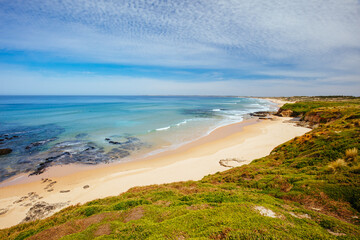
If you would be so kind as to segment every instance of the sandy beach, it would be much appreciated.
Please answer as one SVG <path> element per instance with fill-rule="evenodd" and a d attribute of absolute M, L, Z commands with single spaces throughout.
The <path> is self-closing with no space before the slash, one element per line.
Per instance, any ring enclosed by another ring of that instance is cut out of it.
<path fill-rule="evenodd" d="M 274 147 L 293 138 L 309 131 L 310 129 L 295 126 L 294 124 L 285 122 L 289 118 L 275 118 L 271 120 L 263 120 L 251 119 L 243 122 L 222 127 L 217 129 L 207 136 L 174 150 L 169 151 L 137 161 L 88 167 L 76 165 L 55 166 L 50 168 L 43 174 L 36 176 L 18 175 L 0 184 L 0 228 L 6 228 L 19 223 L 27 216 L 37 208 L 46 209 L 42 216 L 49 216 L 55 212 L 67 206 L 109 196 L 114 196 L 124 192 L 133 187 L 174 182 L 178 181 L 199 180 L 207 175 L 226 170 L 233 166 L 238 166 L 249 163 L 255 159 L 268 155 Z"/>
<path fill-rule="evenodd" d="M 280 108 L 282 106 L 287 103 L 293 103 L 295 102 L 285 101 L 280 99 L 272 98 L 262 98 L 264 99 L 272 102 L 276 104 L 278 104 L 276 105 Z"/>

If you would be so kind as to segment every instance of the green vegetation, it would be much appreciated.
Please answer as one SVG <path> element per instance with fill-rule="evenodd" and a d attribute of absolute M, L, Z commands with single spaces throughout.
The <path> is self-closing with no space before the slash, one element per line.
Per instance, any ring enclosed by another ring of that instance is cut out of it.
<path fill-rule="evenodd" d="M 324 119 L 331 120 L 335 117 L 339 117 L 347 113 L 351 114 L 354 109 L 358 109 L 360 103 L 360 99 L 349 100 L 344 98 L 342 101 L 328 101 L 324 102 L 324 101 L 301 102 L 297 102 L 293 104 L 286 104 L 280 109 L 285 110 L 292 110 L 294 117 L 300 116 L 304 116 L 305 114 L 312 115 L 316 113 L 321 113 Z"/>
<path fill-rule="evenodd" d="M 285 105 L 283 109 L 291 110 L 294 116 L 302 116 L 303 121 L 308 121 L 318 126 L 310 132 L 287 142 L 275 148 L 269 156 L 255 160 L 251 164 L 208 176 L 201 180 L 133 188 L 121 195 L 92 201 L 83 205 L 71 206 L 46 219 L 18 225 L 0 232 L 0 239 L 169 239 L 360 239 L 359 215 L 360 209 L 360 159 L 358 151 L 360 147 L 360 103 L 358 99 L 340 99 L 339 101 L 327 102 L 302 102 Z"/>
<path fill-rule="evenodd" d="M 333 96 L 302 96 L 282 97 L 274 97 L 271 99 L 276 99 L 285 101 L 296 102 L 312 102 L 316 101 L 329 102 L 341 102 L 348 101 L 359 100 L 359 97 L 350 96 L 336 95 L 338 96 L 331 95 Z"/>

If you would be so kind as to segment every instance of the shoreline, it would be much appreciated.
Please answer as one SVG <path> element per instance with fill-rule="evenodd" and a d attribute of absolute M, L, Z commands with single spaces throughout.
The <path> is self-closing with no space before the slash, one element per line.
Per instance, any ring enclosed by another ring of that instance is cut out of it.
<path fill-rule="evenodd" d="M 243 103 L 242 98 L 238 101 L 232 96 L 232 101 L 226 100 L 221 109 L 213 109 L 209 107 L 204 112 L 208 111 L 211 117 L 202 119 L 201 115 L 190 116 L 184 115 L 183 117 L 184 121 L 174 124 L 174 121 L 163 122 L 157 126 L 167 126 L 165 131 L 159 131 L 153 127 L 149 127 L 145 124 L 145 128 L 138 132 L 134 133 L 123 128 L 121 133 L 116 127 L 110 134 L 108 125 L 102 126 L 101 120 L 98 124 L 94 132 L 90 129 L 74 128 L 69 130 L 65 127 L 60 125 L 60 129 L 65 132 L 54 137 L 48 136 L 40 136 L 37 140 L 31 139 L 26 135 L 24 140 L 22 135 L 13 137 L 21 139 L 16 141 L 4 141 L 2 146 L 12 149 L 13 153 L 4 157 L 4 161 L 0 170 L 5 174 L 1 176 L 0 187 L 15 184 L 19 181 L 14 179 L 23 179 L 28 174 L 37 174 L 42 173 L 46 169 L 59 165 L 75 165 L 71 170 L 80 169 L 88 169 L 94 167 L 102 166 L 109 163 L 131 161 L 147 158 L 149 156 L 156 156 L 160 153 L 173 150 L 205 137 L 218 128 L 240 122 L 251 118 L 250 113 L 256 111 L 274 111 L 277 105 L 270 101 L 248 98 L 249 108 L 244 108 L 241 106 L 239 112 L 231 107 L 228 110 L 225 104 L 232 104 Z M 4 134 L 17 134 L 16 129 Z M 224 113 L 213 113 L 215 110 L 224 110 Z M 45 132 L 52 132 L 54 129 L 46 129 Z M 98 131 L 97 128 L 104 128 L 104 131 Z M 20 133 L 29 131 L 25 129 Z M 195 114 L 200 110 L 195 109 Z M 184 126 L 179 127 L 179 124 Z"/>
<path fill-rule="evenodd" d="M 38 175 L 31 175 L 30 177 L 28 173 L 21 173 L 7 179 L 0 183 L 0 189 L 7 187 L 15 186 L 20 184 L 24 184 L 39 181 L 44 178 L 64 177 L 84 171 L 90 170 L 94 170 L 104 168 L 110 168 L 118 165 L 122 165 L 143 164 L 146 162 L 151 161 L 155 159 L 162 159 L 170 155 L 175 154 L 186 151 L 190 149 L 209 142 L 215 141 L 228 136 L 233 132 L 241 132 L 245 126 L 256 124 L 260 121 L 255 118 L 251 118 L 239 122 L 230 124 L 216 128 L 209 133 L 192 141 L 183 144 L 175 148 L 166 149 L 155 154 L 151 154 L 140 157 L 135 157 L 134 159 L 121 162 L 102 163 L 94 165 L 78 164 L 74 163 L 61 165 L 56 165 L 48 167 L 42 174 Z"/>
<path fill-rule="evenodd" d="M 223 136 L 230 133 L 225 130 L 232 126 L 237 126 L 240 128 L 232 129 L 232 131 L 241 131 L 243 126 L 250 124 L 255 124 L 257 118 L 252 118 L 250 115 L 249 118 L 244 118 L 239 122 L 231 123 L 223 125 L 218 126 L 213 129 L 204 135 L 183 143 L 163 149 L 157 149 L 143 155 L 136 155 L 129 159 L 125 159 L 125 161 L 112 162 L 108 163 L 101 163 L 93 165 L 84 164 L 78 163 L 74 163 L 59 165 L 54 165 L 47 168 L 42 174 L 29 176 L 29 173 L 20 173 L 13 176 L 1 182 L 0 183 L 0 189 L 4 187 L 32 182 L 41 180 L 41 178 L 59 177 L 71 174 L 78 172 L 110 166 L 132 162 L 142 161 L 146 161 L 181 150 L 186 149 L 190 146 L 200 144 L 205 142 L 203 141 L 210 141 L 215 139 L 211 136 L 214 132 L 221 131 Z M 278 108 L 288 102 L 275 99 L 267 98 L 257 98 L 260 99 L 264 99 L 277 105 Z M 219 139 L 219 134 L 215 134 Z"/>
<path fill-rule="evenodd" d="M 204 137 L 174 149 L 133 161 L 87 166 L 73 164 L 51 167 L 41 175 L 29 177 L 25 176 L 22 178 L 18 175 L 9 179 L 0 184 L 0 228 L 6 228 L 20 223 L 25 217 L 30 208 L 40 201 L 53 206 L 57 209 L 46 216 L 49 216 L 65 207 L 79 203 L 84 203 L 95 199 L 118 195 L 133 187 L 191 180 L 199 180 L 206 175 L 229 169 L 220 163 L 220 160 L 236 158 L 240 162 L 226 162 L 233 167 L 248 164 L 253 160 L 268 155 L 274 147 L 295 137 L 302 135 L 311 129 L 297 127 L 290 123 L 283 123 L 289 118 L 276 118 L 272 120 L 265 120 L 251 119 L 218 128 Z M 3 183 L 11 182 L 11 186 Z"/>
<path fill-rule="evenodd" d="M 248 164 L 255 159 L 268 155 L 274 147 L 295 137 L 302 135 L 311 129 L 296 127 L 292 124 L 283 122 L 285 119 L 271 121 L 267 120 L 260 121 L 255 124 L 244 126 L 242 131 L 220 138 L 183 149 L 148 160 L 123 163 L 69 173 L 69 168 L 65 166 L 53 168 L 43 174 L 48 174 L 65 172 L 70 174 L 64 176 L 52 177 L 44 182 L 41 178 L 49 178 L 45 175 L 40 175 L 36 181 L 9 186 L 0 188 L 0 209 L 4 212 L 0 216 L 0 228 L 6 228 L 20 223 L 25 217 L 30 208 L 37 202 L 44 202 L 57 208 L 53 213 L 65 207 L 79 203 L 84 203 L 95 199 L 118 195 L 133 187 L 191 180 L 199 180 L 207 175 L 230 169 L 219 164 L 220 159 L 236 158 L 243 161 L 236 165 Z M 232 125 L 228 130 L 233 129 Z"/>

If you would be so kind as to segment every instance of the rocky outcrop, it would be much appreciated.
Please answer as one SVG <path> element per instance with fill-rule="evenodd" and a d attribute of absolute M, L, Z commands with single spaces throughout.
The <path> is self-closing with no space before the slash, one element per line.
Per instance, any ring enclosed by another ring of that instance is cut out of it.
<path fill-rule="evenodd" d="M 325 111 L 316 111 L 310 112 L 305 115 L 303 120 L 313 125 L 315 124 L 324 123 L 330 122 L 340 118 L 341 117 L 341 113 L 337 111 L 327 111 L 323 110 Z"/>
<path fill-rule="evenodd" d="M 267 116 L 272 115 L 276 113 L 277 112 L 265 111 L 256 111 L 258 112 L 250 113 L 250 116 L 259 117 L 269 117 Z"/>
<path fill-rule="evenodd" d="M 138 138 L 130 136 L 125 136 L 127 137 L 122 137 L 126 140 L 124 141 L 117 141 L 113 140 L 110 138 L 105 138 L 105 142 L 106 141 L 110 144 L 115 145 L 119 145 L 120 148 L 124 150 L 127 150 L 132 151 L 139 150 L 142 146 L 143 148 L 144 143 Z"/>
<path fill-rule="evenodd" d="M 12 152 L 12 149 L 8 148 L 3 148 L 5 149 L 0 149 L 0 155 L 6 155 Z"/>
<path fill-rule="evenodd" d="M 114 160 L 124 158 L 130 155 L 130 152 L 127 150 L 117 148 L 113 148 L 109 153 L 108 156 L 109 160 Z"/>
<path fill-rule="evenodd" d="M 0 141 L 10 140 L 20 137 L 17 135 L 10 136 L 9 134 L 2 134 L 4 135 L 0 135 L 1 138 Z"/>
<path fill-rule="evenodd" d="M 80 133 L 76 135 L 75 138 L 78 139 L 84 138 L 88 136 L 88 134 L 86 133 Z"/>
<path fill-rule="evenodd" d="M 52 213 L 55 209 L 60 208 L 62 208 L 70 203 L 66 202 L 64 202 L 51 204 L 43 201 L 42 201 L 34 204 L 29 210 L 26 215 L 25 219 L 23 219 L 22 223 L 33 221 L 35 220 L 44 218 Z"/>
<path fill-rule="evenodd" d="M 34 142 L 25 147 L 25 149 L 29 150 L 30 149 L 34 148 L 35 147 L 41 146 L 47 144 L 49 142 L 53 141 L 57 139 L 55 136 L 54 138 L 52 138 L 45 140 Z"/>
<path fill-rule="evenodd" d="M 288 122 L 293 122 L 295 123 L 299 126 L 312 128 L 316 128 L 320 124 L 327 123 L 333 121 L 342 117 L 342 115 L 340 111 L 333 109 L 318 109 L 307 112 L 305 115 L 296 113 L 289 109 L 282 109 L 280 108 L 276 115 L 283 117 L 293 117 L 295 118 L 291 120 Z"/>
<path fill-rule="evenodd" d="M 228 167 L 231 168 L 239 166 L 240 166 L 247 160 L 243 160 L 234 158 L 230 158 L 226 159 L 221 159 L 219 162 L 220 165 L 224 167 Z"/>
<path fill-rule="evenodd" d="M 257 117 L 262 120 L 273 120 L 273 115 L 277 112 L 265 111 L 257 111 L 259 112 L 250 113 L 249 115 L 253 117 Z"/>
<path fill-rule="evenodd" d="M 295 117 L 294 114 L 294 112 L 292 110 L 288 109 L 284 109 L 280 108 L 276 114 L 277 116 L 286 117 Z"/>
<path fill-rule="evenodd" d="M 51 157 L 46 158 L 45 161 L 40 163 L 34 172 L 30 173 L 29 176 L 34 175 L 38 175 L 44 172 L 46 168 L 50 166 L 52 162 L 53 162 L 60 159 L 70 155 L 70 153 L 66 152 L 63 153 L 57 156 Z"/>
<path fill-rule="evenodd" d="M 88 140 L 88 133 L 80 133 L 75 135 L 73 140 L 54 143 L 59 139 L 58 136 L 66 130 L 54 124 L 49 125 L 27 126 L 15 127 L 0 133 L 0 162 L 8 161 L 12 163 L 11 168 L 6 168 L 6 165 L 0 165 L 0 182 L 19 173 L 25 173 L 33 175 L 38 175 L 43 173 L 49 167 L 56 165 L 62 165 L 74 163 L 83 164 L 90 164 L 107 163 L 120 160 L 129 156 L 134 152 L 149 146 L 149 145 L 137 138 L 129 134 L 108 136 L 105 140 L 108 145 L 113 146 L 113 150 L 105 151 L 104 147 Z"/>

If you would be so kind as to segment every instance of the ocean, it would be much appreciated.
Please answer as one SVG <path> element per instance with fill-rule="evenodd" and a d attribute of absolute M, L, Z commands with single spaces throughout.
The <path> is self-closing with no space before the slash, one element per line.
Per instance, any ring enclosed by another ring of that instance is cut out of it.
<path fill-rule="evenodd" d="M 50 165 L 75 163 L 86 164 L 94 164 L 118 161 L 128 161 L 177 147 L 206 135 L 218 127 L 241 121 L 250 113 L 258 111 L 276 111 L 276 105 L 264 99 L 242 98 L 237 97 L 191 96 L 0 96 L 0 149 L 9 148 L 13 151 L 9 154 L 0 156 L 0 182 L 19 173 L 40 174 Z"/>

